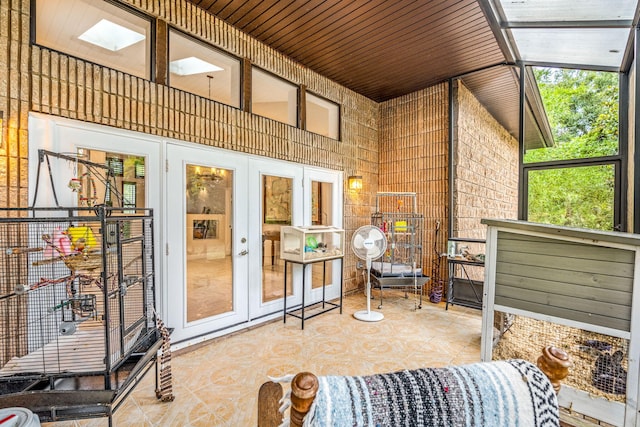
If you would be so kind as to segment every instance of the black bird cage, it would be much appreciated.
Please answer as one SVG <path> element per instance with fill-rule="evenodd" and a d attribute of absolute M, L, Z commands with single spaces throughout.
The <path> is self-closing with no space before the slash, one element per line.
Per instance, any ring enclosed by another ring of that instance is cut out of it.
<path fill-rule="evenodd" d="M 101 416 L 110 416 L 145 373 L 157 363 L 157 353 L 163 343 L 163 334 L 159 329 L 155 309 L 155 285 L 153 243 L 153 215 L 150 209 L 98 207 L 88 208 L 44 208 L 0 209 L 0 355 L 0 407 L 27 407 L 45 421 L 54 421 Z"/>

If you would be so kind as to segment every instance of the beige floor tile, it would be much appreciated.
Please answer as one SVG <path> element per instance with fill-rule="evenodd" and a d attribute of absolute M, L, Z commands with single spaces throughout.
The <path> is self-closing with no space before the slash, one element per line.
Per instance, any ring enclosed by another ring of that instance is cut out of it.
<path fill-rule="evenodd" d="M 355 311 L 366 309 L 366 298 L 361 292 L 345 298 L 342 315 L 335 310 L 305 321 L 305 330 L 300 329 L 300 319 L 288 317 L 286 323 L 278 320 L 250 330 L 213 340 L 192 350 L 174 354 L 172 362 L 173 384 L 176 399 L 172 402 L 159 402 L 155 396 L 155 382 L 152 374 L 146 376 L 114 415 L 114 426 L 167 427 L 173 426 L 232 427 L 255 426 L 257 421 L 257 394 L 260 386 L 269 376 L 276 377 L 308 370 L 319 375 L 365 375 L 431 366 L 438 367 L 476 362 L 480 360 L 481 311 L 454 306 L 445 311 L 444 303 L 433 304 L 424 299 L 421 310 L 417 308 L 412 293 L 406 300 L 402 292 L 385 291 L 383 309 L 377 309 L 379 300 L 371 300 L 371 309 L 384 313 L 384 320 L 372 323 L 358 321 L 352 316 Z M 107 427 L 107 420 L 103 418 L 59 423 L 43 423 L 43 427 Z"/>

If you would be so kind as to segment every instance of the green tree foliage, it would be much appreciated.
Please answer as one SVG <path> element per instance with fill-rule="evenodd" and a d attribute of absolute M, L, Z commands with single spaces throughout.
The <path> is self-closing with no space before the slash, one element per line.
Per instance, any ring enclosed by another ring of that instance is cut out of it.
<path fill-rule="evenodd" d="M 555 141 L 555 147 L 527 151 L 524 163 L 597 157 L 617 154 L 618 147 L 618 74 L 577 70 L 555 69 L 536 69 L 535 73 Z M 613 229 L 614 171 L 613 166 L 582 166 L 533 171 L 529 172 L 529 208 L 528 217 L 530 221 L 597 229 Z"/>
<path fill-rule="evenodd" d="M 584 228 L 611 230 L 613 225 L 614 169 L 610 164 L 603 166 L 589 166 L 530 171 L 529 176 L 529 221 Z"/>

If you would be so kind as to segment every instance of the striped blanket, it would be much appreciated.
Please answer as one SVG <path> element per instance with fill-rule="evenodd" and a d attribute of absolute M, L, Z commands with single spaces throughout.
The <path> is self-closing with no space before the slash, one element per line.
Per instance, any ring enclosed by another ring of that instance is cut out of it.
<path fill-rule="evenodd" d="M 473 364 L 455 367 L 422 369 L 367 376 L 319 376 L 319 391 L 305 422 L 305 426 L 369 426 L 373 427 L 396 426 L 418 427 L 425 426 L 531 427 L 542 426 L 559 426 L 559 415 L 556 395 L 547 377 L 534 365 L 521 359 Z"/>

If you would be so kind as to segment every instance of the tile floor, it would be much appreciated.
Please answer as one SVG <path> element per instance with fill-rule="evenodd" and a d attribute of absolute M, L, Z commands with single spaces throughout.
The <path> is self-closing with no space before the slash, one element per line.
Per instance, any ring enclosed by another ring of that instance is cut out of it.
<path fill-rule="evenodd" d="M 153 374 L 148 374 L 113 416 L 113 426 L 156 426 L 251 427 L 257 424 L 257 396 L 260 385 L 271 377 L 307 370 L 320 375 L 363 375 L 429 366 L 439 367 L 480 361 L 481 311 L 454 306 L 445 311 L 444 303 L 435 304 L 425 301 L 422 309 L 414 310 L 415 302 L 412 294 L 406 300 L 403 293 L 385 291 L 384 321 L 374 323 L 362 322 L 354 319 L 352 313 L 366 308 L 366 299 L 360 292 L 345 298 L 343 314 L 335 310 L 305 321 L 305 329 L 301 331 L 299 318 L 287 317 L 286 325 L 281 320 L 215 340 L 172 356 L 172 367 L 175 401 L 168 403 L 159 402 L 155 397 Z M 109 425 L 106 418 L 52 423 L 42 423 L 44 427 L 100 427 Z M 371 306 L 374 310 L 378 303 L 372 301 Z"/>

